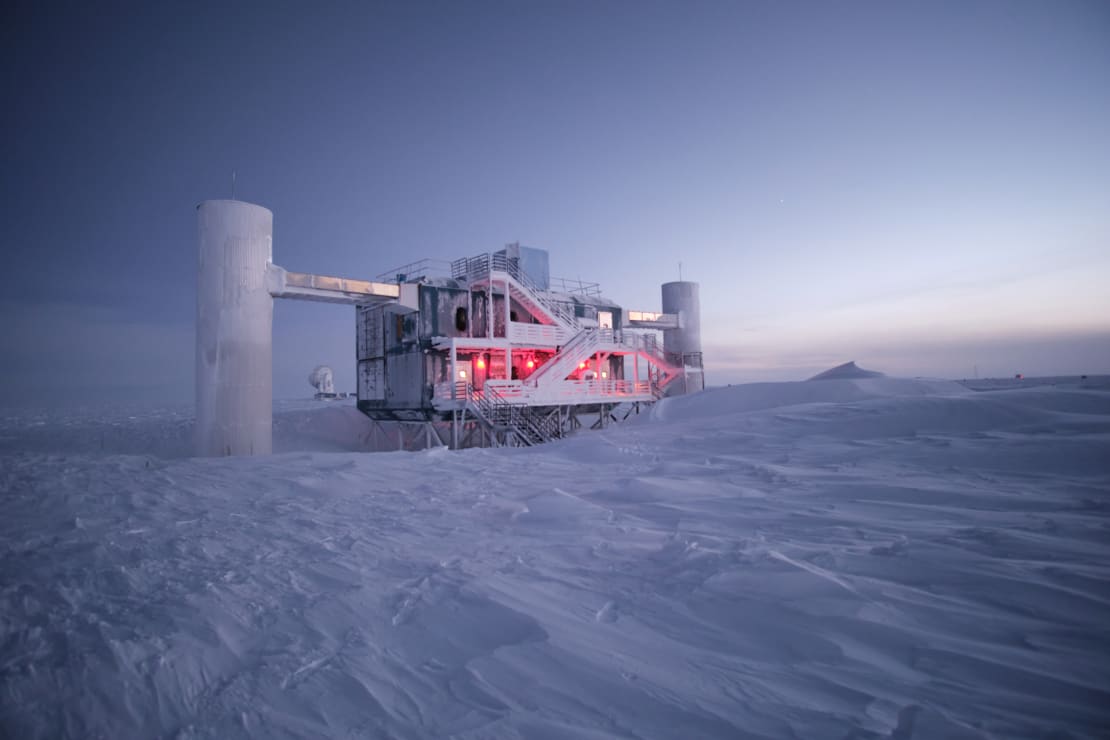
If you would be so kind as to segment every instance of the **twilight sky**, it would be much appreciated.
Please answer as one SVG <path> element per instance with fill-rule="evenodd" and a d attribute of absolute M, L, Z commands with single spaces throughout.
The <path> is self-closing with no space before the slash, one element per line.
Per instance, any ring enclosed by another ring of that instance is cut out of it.
<path fill-rule="evenodd" d="M 161 3 L 5 6 L 0 31 L 4 98 L 2 226 L 6 281 L 0 305 L 0 403 L 126 397 L 184 401 L 192 397 L 197 202 L 231 196 L 231 172 L 237 171 L 236 196 L 275 211 L 274 261 L 291 270 L 367 278 L 418 257 L 448 258 L 488 251 L 514 240 L 551 251 L 552 274 L 600 281 L 606 294 L 630 308 L 659 309 L 659 284 L 682 276 L 700 282 L 708 383 L 801 378 L 848 359 L 891 374 L 952 376 L 1110 372 L 1110 4 L 1104 2 L 677 2 Z M 351 308 L 278 300 L 275 313 L 275 396 L 307 396 L 307 375 L 316 363 L 332 364 L 339 388 L 354 389 L 354 320 Z"/>

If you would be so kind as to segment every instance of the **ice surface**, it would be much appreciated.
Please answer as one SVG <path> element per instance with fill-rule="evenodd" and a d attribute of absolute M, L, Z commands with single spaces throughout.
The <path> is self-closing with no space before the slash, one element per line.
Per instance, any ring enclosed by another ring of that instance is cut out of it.
<path fill-rule="evenodd" d="M 190 441 L 186 409 L 137 409 L 59 415 L 7 414 L 0 426 L 0 737 L 789 738 L 1096 738 L 1110 730 L 1110 391 L 1063 386 L 975 393 L 953 383 L 872 379 L 739 386 L 666 401 L 634 422 L 534 449 L 365 454 L 319 450 L 358 449 L 359 416 L 349 405 L 285 406 L 275 416 L 275 447 L 289 451 L 266 458 L 196 459 L 177 457 Z"/>

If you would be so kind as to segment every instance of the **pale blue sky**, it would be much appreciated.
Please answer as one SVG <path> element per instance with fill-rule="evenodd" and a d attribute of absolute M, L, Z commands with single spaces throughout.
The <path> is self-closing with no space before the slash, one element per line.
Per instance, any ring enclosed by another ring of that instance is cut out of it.
<path fill-rule="evenodd" d="M 1110 372 L 1110 78 L 1110 4 L 1103 2 L 734 2 L 487 2 L 303 4 L 139 4 L 122 9 L 41 5 L 7 13 L 2 28 L 5 86 L 3 222 L 6 259 L 4 400 L 127 395 L 186 400 L 192 393 L 196 202 L 229 196 L 232 169 L 238 172 L 236 196 L 275 211 L 275 261 L 290 269 L 366 278 L 420 256 L 448 258 L 495 249 L 513 240 L 550 250 L 553 274 L 600 281 L 608 295 L 632 308 L 657 309 L 660 283 L 683 275 L 702 284 L 704 349 L 710 383 L 799 378 L 847 359 L 895 374 L 966 375 Z M 353 313 L 350 308 L 278 302 L 275 327 L 275 394 L 305 396 L 313 364 L 331 363 L 341 387 L 353 386 Z"/>

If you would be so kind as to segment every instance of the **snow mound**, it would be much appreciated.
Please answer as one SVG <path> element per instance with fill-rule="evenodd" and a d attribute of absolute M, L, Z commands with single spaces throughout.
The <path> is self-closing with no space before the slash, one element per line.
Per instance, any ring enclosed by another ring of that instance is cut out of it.
<path fill-rule="evenodd" d="M 768 382 L 713 388 L 697 394 L 667 398 L 655 404 L 649 417 L 657 421 L 670 421 L 702 419 L 740 414 L 761 410 L 780 409 L 809 404 L 841 404 L 895 397 L 901 398 L 930 396 L 939 397 L 971 394 L 971 390 L 958 383 L 947 381 L 893 378 L 882 376 L 876 378 L 856 379 L 831 379 L 821 383 L 799 382 Z"/>
<path fill-rule="evenodd" d="M 814 381 L 836 379 L 862 379 L 867 378 L 884 377 L 883 373 L 868 370 L 858 367 L 854 361 L 851 361 L 822 372 L 810 378 L 809 381 Z"/>

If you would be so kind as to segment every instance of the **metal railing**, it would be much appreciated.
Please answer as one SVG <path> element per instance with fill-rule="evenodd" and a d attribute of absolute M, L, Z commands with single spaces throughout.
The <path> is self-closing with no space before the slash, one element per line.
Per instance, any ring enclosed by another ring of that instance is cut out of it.
<path fill-rule="evenodd" d="M 442 259 L 424 258 L 386 271 L 375 277 L 377 281 L 402 283 L 407 282 L 414 282 L 431 277 L 452 277 L 452 262 Z"/>
<path fill-rule="evenodd" d="M 595 297 L 601 297 L 601 292 L 600 284 L 593 282 L 588 282 L 577 279 L 554 277 L 549 278 L 551 289 L 570 294 L 574 294 Z"/>
<path fill-rule="evenodd" d="M 560 325 L 531 324 L 520 322 L 509 322 L 508 336 L 510 342 L 518 344 L 526 344 L 530 346 L 549 346 L 553 347 L 566 344 L 575 336 L 571 331 Z"/>
<path fill-rule="evenodd" d="M 599 334 L 598 330 L 590 329 L 584 329 L 577 334 L 559 350 L 552 359 L 540 366 L 528 379 L 530 385 L 537 386 L 546 383 L 564 380 L 583 360 L 591 356 L 597 346 Z"/>
<path fill-rule="evenodd" d="M 508 258 L 504 253 L 484 253 L 473 257 L 457 259 L 451 263 L 452 278 L 473 284 L 490 278 L 492 272 L 500 272 L 506 274 L 514 282 L 523 294 L 524 302 L 532 302 L 544 310 L 558 322 L 567 327 L 575 327 L 577 323 L 572 308 L 566 303 L 552 297 L 547 290 L 541 287 L 519 267 L 519 262 Z"/>
<path fill-rule="evenodd" d="M 507 403 L 517 405 L 559 405 L 610 402 L 624 400 L 628 397 L 644 398 L 653 394 L 652 382 L 647 380 L 639 381 L 619 379 L 607 380 L 567 380 L 540 387 L 532 386 L 520 381 L 487 381 L 483 393 L 487 390 L 495 393 Z"/>
<path fill-rule="evenodd" d="M 532 407 L 512 403 L 498 392 L 495 387 L 486 387 L 477 392 L 471 385 L 466 385 L 466 400 L 485 420 L 496 432 L 501 430 L 511 432 L 522 443 L 529 446 L 548 442 L 561 436 L 561 428 L 557 419 L 542 415 Z"/>
<path fill-rule="evenodd" d="M 488 407 L 478 406 L 489 418 L 491 423 L 506 424 L 515 417 L 501 409 L 500 405 L 521 406 L 593 403 L 626 398 L 662 397 L 664 388 L 684 373 L 683 365 L 677 364 L 662 351 L 655 335 L 587 328 L 573 336 L 552 359 L 542 365 L 526 380 L 487 379 L 481 391 L 477 391 L 466 381 L 438 383 L 433 390 L 434 398 L 447 400 L 484 401 Z M 647 378 L 639 381 L 620 379 L 567 380 L 579 363 L 599 352 L 632 351 L 648 360 Z M 523 323 L 524 327 L 542 327 Z"/>

